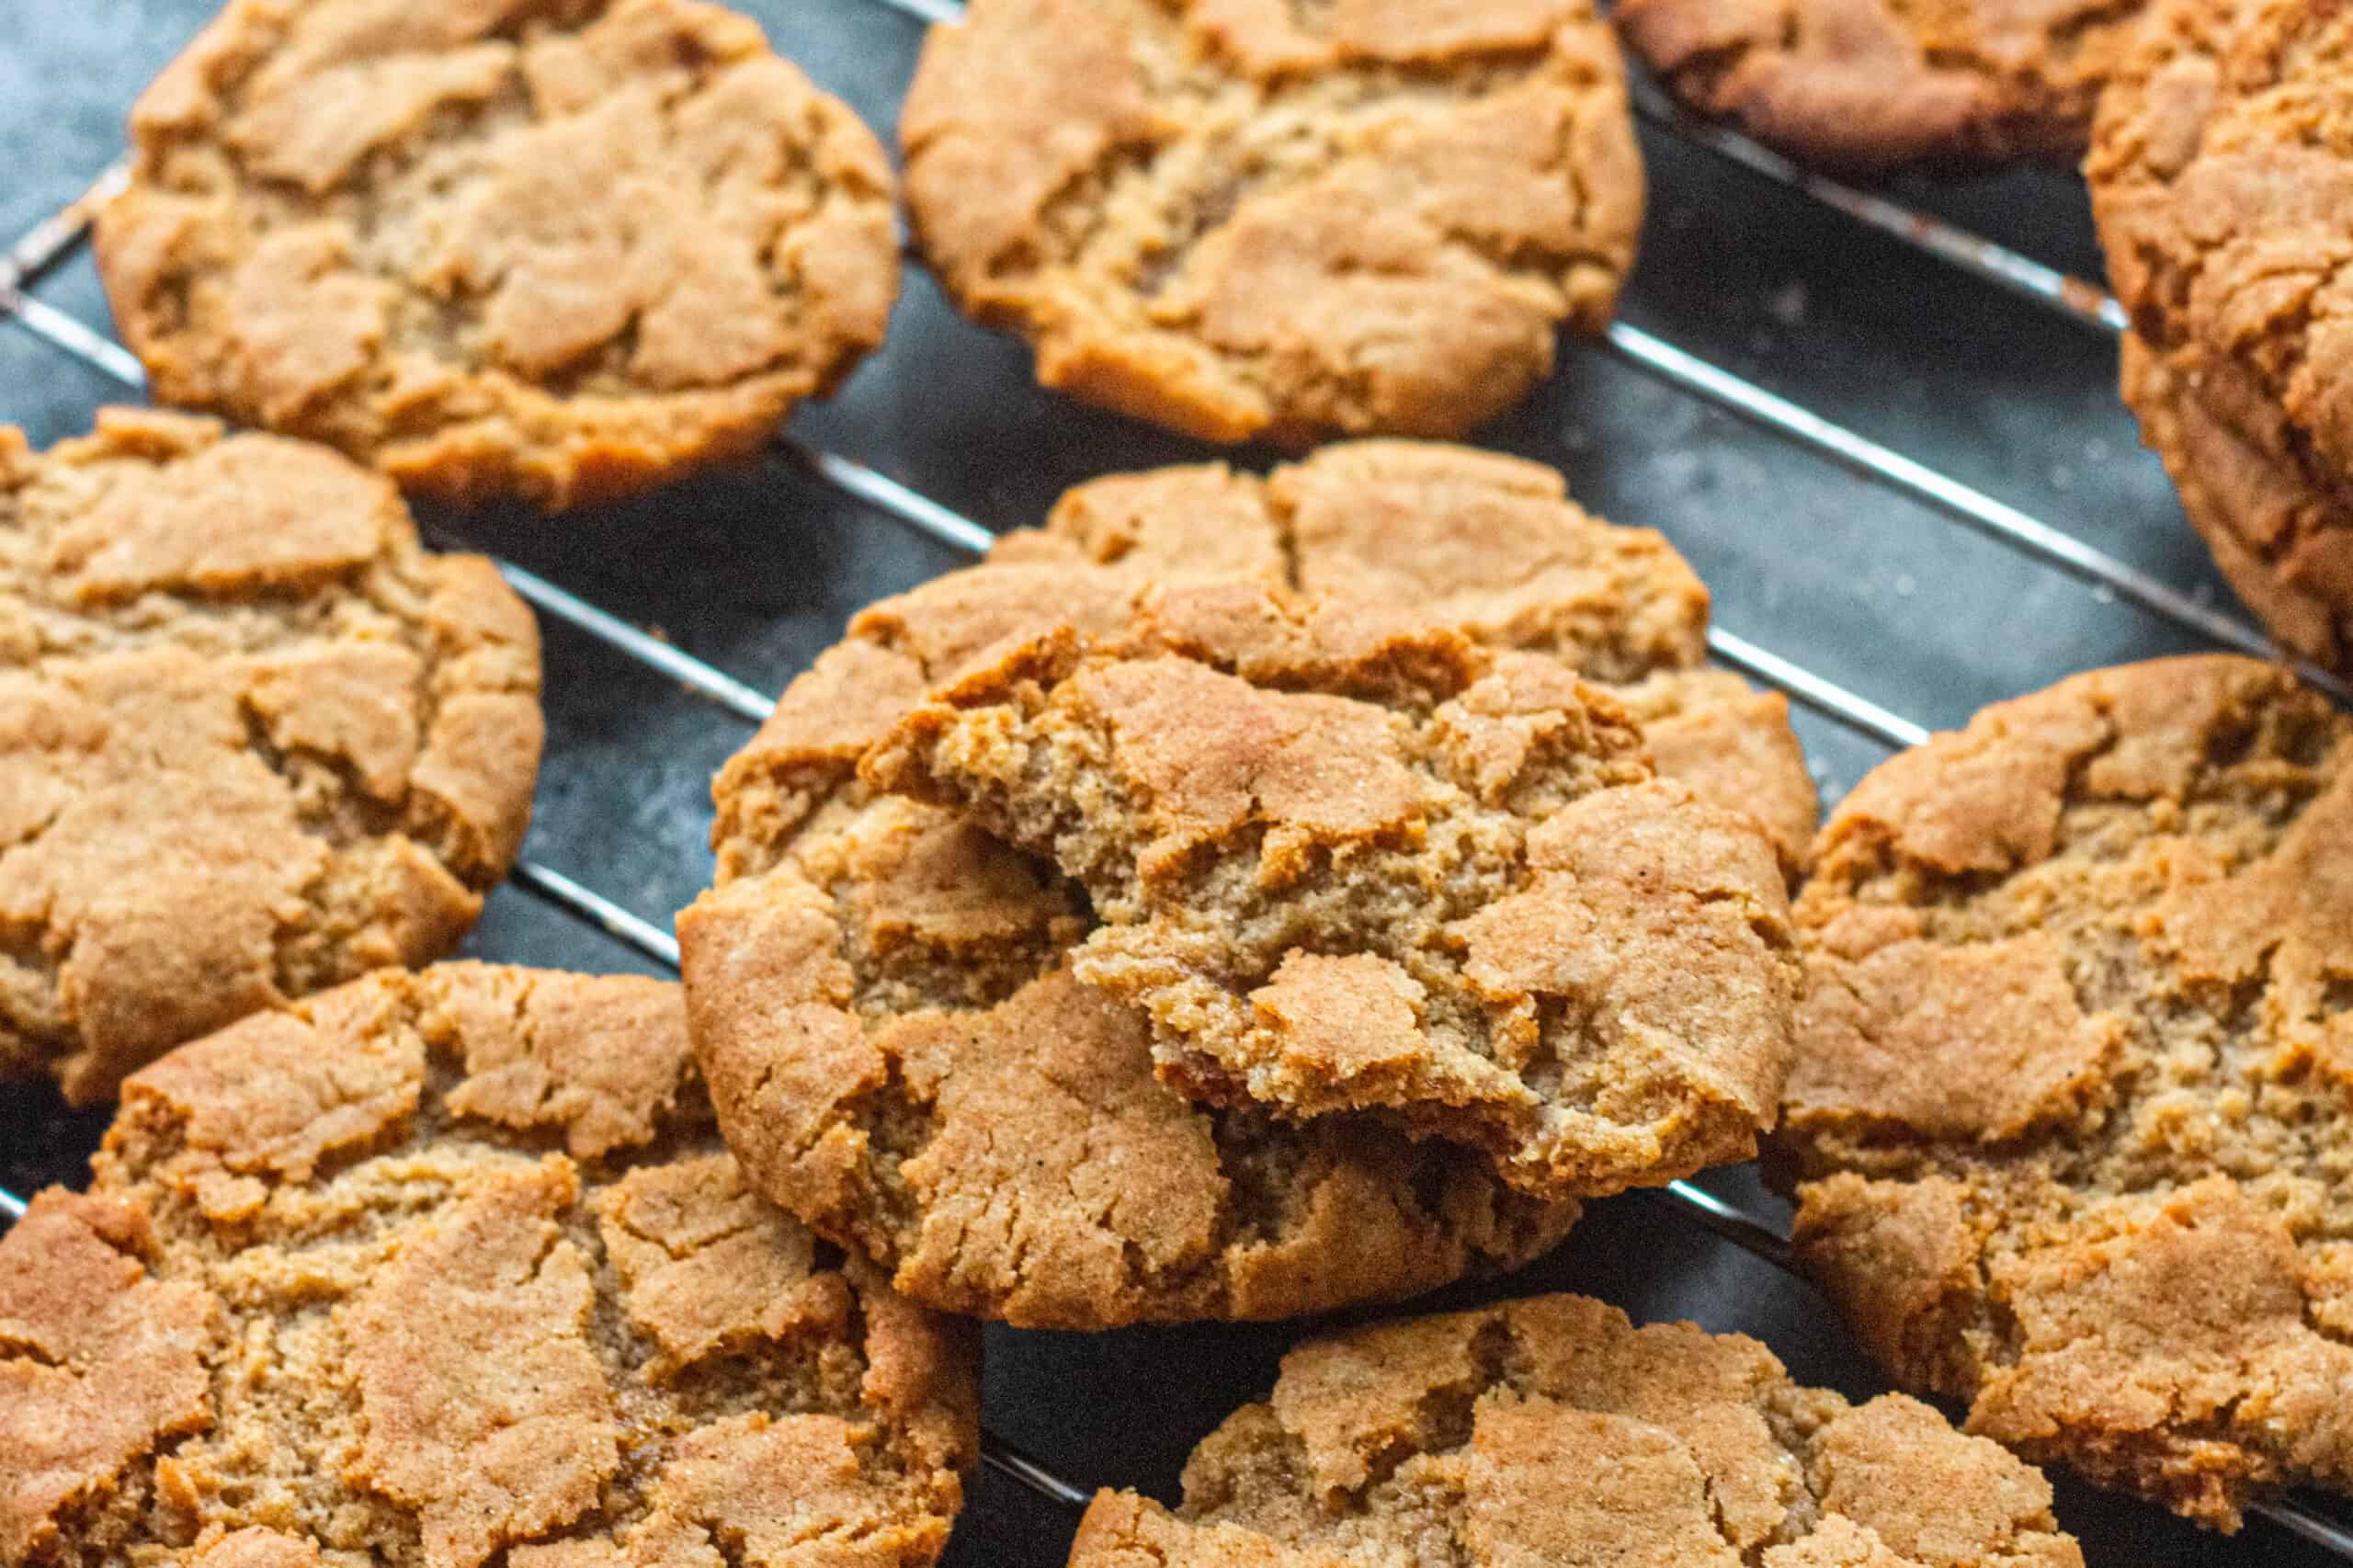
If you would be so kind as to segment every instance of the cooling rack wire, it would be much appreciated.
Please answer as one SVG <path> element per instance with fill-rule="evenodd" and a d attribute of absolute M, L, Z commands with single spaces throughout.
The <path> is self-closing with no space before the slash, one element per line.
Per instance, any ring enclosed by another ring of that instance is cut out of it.
<path fill-rule="evenodd" d="M 1592 347 L 1687 394 L 2091 586 L 2098 598 L 2123 600 L 2211 644 L 2273 660 L 2280 651 L 2257 629 L 2047 523 L 1635 326 L 1619 321 Z M 1637 116 L 1758 177 L 1790 189 L 1989 286 L 2020 296 L 2075 327 L 2117 335 L 2129 325 L 2123 308 L 2107 291 L 1904 204 L 1814 174 L 1735 132 L 1688 117 L 1646 82 L 1632 88 Z M 146 381 L 137 358 L 99 329 L 37 298 L 29 290 L 85 242 L 92 217 L 128 180 L 120 160 L 102 172 L 78 199 L 36 225 L 0 256 L 0 320 L 12 322 L 136 392 Z M 501 575 L 535 608 L 648 666 L 745 723 L 758 724 L 774 706 L 771 697 L 513 562 L 496 561 Z M 1893 751 L 1927 739 L 1927 728 L 1739 635 L 1711 627 L 1708 642 L 1712 657 Z M 995 532 L 869 466 L 779 433 L 774 450 L 837 491 L 968 557 L 985 553 Z M 524 858 L 510 873 L 519 889 L 676 971 L 679 947 L 669 930 L 555 869 Z M 1783 1270 L 1795 1269 L 1790 1242 L 1773 1226 L 1689 1182 L 1675 1181 L 1659 1194 L 1687 1220 Z M 983 1461 L 1038 1496 L 1069 1509 L 1084 1507 L 1092 1494 L 983 1430 Z M 2353 1563 L 2353 1529 L 2291 1497 L 2253 1510 L 2275 1525 Z M 963 8 L 952 0 L 865 0 L 937 24 L 961 21 Z M 2306 681 L 2352 708 L 2353 687 L 2310 662 L 2291 661 Z M 24 1214 L 24 1198 L 0 1187 L 0 1219 Z M 464 541 L 437 529 L 437 546 L 465 549 Z"/>

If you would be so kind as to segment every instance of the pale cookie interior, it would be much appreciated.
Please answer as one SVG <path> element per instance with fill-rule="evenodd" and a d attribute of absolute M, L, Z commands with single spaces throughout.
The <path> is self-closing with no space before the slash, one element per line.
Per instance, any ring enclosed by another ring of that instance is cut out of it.
<path fill-rule="evenodd" d="M 1483 653 L 1461 639 L 1328 601 L 1314 605 L 1227 583 L 1171 590 L 1123 638 L 1090 649 L 1067 633 L 1019 647 L 938 692 L 863 761 L 870 783 L 954 805 L 1008 841 L 1051 858 L 1089 891 L 1097 926 L 1073 957 L 1075 976 L 1150 1013 L 1164 1076 L 1211 1104 L 1256 1103 L 1291 1119 L 1376 1109 L 1416 1136 L 1449 1138 L 1486 1151 L 1507 1179 L 1536 1194 L 1589 1196 L 1747 1153 L 1786 1066 L 1794 968 L 1778 866 L 1756 826 L 1652 779 L 1638 732 L 1620 710 L 1546 659 Z"/>

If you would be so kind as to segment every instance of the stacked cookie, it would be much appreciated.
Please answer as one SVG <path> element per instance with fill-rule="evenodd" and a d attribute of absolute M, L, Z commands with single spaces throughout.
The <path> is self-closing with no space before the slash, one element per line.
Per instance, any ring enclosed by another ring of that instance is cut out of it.
<path fill-rule="evenodd" d="M 1073 491 L 1044 530 L 1006 538 L 992 561 L 864 611 L 717 780 L 719 885 L 680 918 L 680 937 L 699 1046 L 729 1134 L 765 1191 L 845 1245 L 864 1245 L 918 1301 L 1030 1325 L 1097 1328 L 1141 1319 L 1283 1316 L 1409 1292 L 1526 1261 L 1565 1232 L 1578 1199 L 1745 1156 L 1785 1072 L 1788 971 L 1779 863 L 1766 827 L 1733 800 L 1765 801 L 1791 834 L 1811 824 L 1811 790 L 1780 704 L 1701 669 L 1707 597 L 1663 540 L 1586 517 L 1537 466 L 1453 449 L 1381 443 L 1337 448 L 1263 481 L 1209 467 L 1116 477 Z M 1420 533 L 1451 625 L 1403 612 L 1362 563 L 1398 524 Z M 1661 712 L 1685 771 L 1661 781 L 1617 689 Z"/>

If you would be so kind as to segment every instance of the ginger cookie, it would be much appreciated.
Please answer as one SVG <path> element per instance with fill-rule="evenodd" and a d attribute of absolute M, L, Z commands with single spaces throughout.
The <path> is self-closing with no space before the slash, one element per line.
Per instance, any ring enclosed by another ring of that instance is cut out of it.
<path fill-rule="evenodd" d="M 1735 675 L 1705 667 L 1710 596 L 1689 565 L 1656 531 L 1606 524 L 1570 502 L 1562 474 L 1541 464 L 1463 447 L 1392 439 L 1332 445 L 1261 479 L 1215 463 L 1113 476 L 1078 486 L 1064 495 L 1043 528 L 1004 535 L 991 561 L 1085 562 L 1135 572 L 1240 576 L 1414 614 L 1459 629 L 1482 645 L 1550 654 L 1626 705 L 1639 719 L 1661 775 L 1687 784 L 1709 801 L 1756 815 L 1792 872 L 1817 827 L 1817 794 L 1780 694 L 1755 691 Z"/>
<path fill-rule="evenodd" d="M 1870 0 L 1623 0 L 1615 14 L 1627 42 L 1685 103 L 1808 164 L 1865 175 L 1923 164 L 1956 170 L 1987 168 L 2025 161 L 2071 163 L 2086 145 L 2097 100 L 2128 45 L 2143 7 L 2137 0 L 1959 0 L 1927 6 Z"/>
<path fill-rule="evenodd" d="M 1902 1382 L 1968 1402 L 1970 1428 L 2227 1530 L 2253 1502 L 2292 1483 L 2353 1490 L 2353 1434 L 2342 1414 L 2353 1370 L 2353 722 L 2279 668 L 2209 655 L 2096 671 L 1986 711 L 1870 774 L 1830 819 L 1796 912 L 1811 977 L 1780 1131 L 1798 1180 L 1800 1255 Z"/>
<path fill-rule="evenodd" d="M 146 364 L 156 397 L 333 444 L 421 494 L 469 503 L 517 497 L 550 509 L 631 494 L 697 464 L 752 450 L 801 399 L 828 392 L 882 336 L 898 283 L 892 178 L 879 143 L 850 112 L 772 52 L 752 19 L 689 0 L 233 0 L 134 107 L 132 183 L 97 224 L 98 262 L 123 339 Z"/>
<path fill-rule="evenodd" d="M 904 1294 L 935 1306 L 1034 1327 L 1101 1328 L 1142 1321 L 1279 1318 L 1419 1292 L 1463 1276 L 1513 1268 L 1558 1242 L 1578 1210 L 1514 1194 L 1475 1156 L 1439 1143 L 1415 1144 L 1366 1118 L 1290 1126 L 1249 1108 L 1198 1107 L 1156 1079 L 1145 1016 L 1074 981 L 1068 957 L 1086 929 L 1085 893 L 1044 859 L 1022 854 L 956 813 L 870 792 L 856 778 L 858 759 L 938 682 L 1040 631 L 1073 623 L 1107 633 L 1129 621 L 1134 574 L 1057 562 L 956 572 L 858 616 L 847 638 L 790 687 L 769 722 L 716 780 L 718 883 L 678 918 L 691 1027 L 723 1128 L 752 1182 L 817 1231 L 877 1260 Z"/>
<path fill-rule="evenodd" d="M 923 249 L 962 310 L 1031 340 L 1041 383 L 1209 440 L 1306 444 L 1325 433 L 1456 436 L 1516 403 L 1552 369 L 1556 326 L 1598 333 L 1632 262 L 1643 184 L 1616 43 L 1587 0 L 1528 0 L 1444 9 L 1370 0 L 1302 8 L 1267 0 L 1186 0 L 1164 7 L 1108 0 L 976 0 L 963 22 L 933 28 L 899 120 L 911 211 Z"/>
<path fill-rule="evenodd" d="M 2081 1568 L 2082 1550 L 2055 1523 L 2044 1477 L 1991 1442 L 1960 1435 L 1935 1410 L 1898 1394 L 1854 1405 L 1835 1392 L 1798 1386 L 1767 1347 L 1741 1335 L 1711 1335 L 1686 1323 L 1635 1327 L 1613 1306 L 1565 1293 L 1362 1328 L 1306 1343 L 1286 1356 L 1270 1400 L 1241 1408 L 1196 1449 L 1184 1472 L 1184 1506 L 1175 1512 L 1131 1493 L 1099 1492 L 1081 1525 L 1069 1568 L 1337 1568 L 1440 1562 L 1490 1568 L 1538 1563 L 1670 1564 L 1682 1568 Z"/>
<path fill-rule="evenodd" d="M 0 1074 L 53 1075 L 76 1105 L 110 1098 L 121 1078 L 170 1048 L 244 1016 L 389 964 L 415 964 L 455 949 L 514 858 L 526 827 L 542 737 L 536 623 L 483 558 L 427 553 L 392 484 L 324 449 L 176 415 L 108 409 L 91 436 L 33 453 L 18 429 L 0 426 Z"/>
<path fill-rule="evenodd" d="M 46 1192 L 0 1244 L 0 1562 L 27 1566 L 169 1559 L 197 1568 L 311 1568 L 345 1562 L 456 1568 L 825 1561 L 928 1564 L 942 1549 L 977 1442 L 975 1335 L 893 1295 L 876 1274 L 747 1191 L 718 1137 L 689 1058 L 676 985 L 455 962 L 412 974 L 390 971 L 250 1018 L 175 1052 L 129 1079 L 89 1196 Z"/>
<path fill-rule="evenodd" d="M 1476 1148 L 1519 1190 L 1554 1200 L 1667 1180 L 1752 1152 L 1787 1069 L 1796 970 L 1779 866 L 1755 819 L 1702 804 L 1687 788 L 1656 780 L 1631 716 L 1550 658 L 1483 650 L 1457 632 L 1348 603 L 1225 581 L 1148 595 L 1126 630 L 1090 640 L 1068 626 L 1032 640 L 1007 639 L 944 684 L 860 759 L 869 785 L 955 810 L 1014 846 L 1051 860 L 1086 891 L 1069 953 L 1074 978 L 1149 1015 L 1162 1076 L 1207 1104 L 1256 1107 L 1291 1120 L 1372 1114 L 1411 1135 Z"/>
<path fill-rule="evenodd" d="M 2086 173 L 2111 280 L 2134 325 L 2124 365 L 2123 394 L 2182 492 L 2185 508 L 2235 588 L 2282 642 L 2322 663 L 2353 669 L 2353 335 L 2343 341 L 2340 267 L 2353 242 L 2342 193 L 2353 186 L 2353 159 L 2344 134 L 2353 124 L 2353 21 L 2325 6 L 2250 0 L 2161 0 L 2103 104 Z"/>

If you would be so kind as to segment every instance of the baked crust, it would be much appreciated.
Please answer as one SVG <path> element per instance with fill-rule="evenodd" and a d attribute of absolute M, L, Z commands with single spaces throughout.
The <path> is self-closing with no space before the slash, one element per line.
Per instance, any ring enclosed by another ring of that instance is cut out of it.
<path fill-rule="evenodd" d="M 107 409 L 91 435 L 35 454 L 15 427 L 0 427 L 0 1071 L 52 1076 L 77 1105 L 109 1099 L 122 1076 L 174 1046 L 244 1015 L 387 964 L 416 964 L 454 949 L 518 851 L 542 744 L 538 632 L 531 616 L 484 558 L 426 552 L 393 486 L 329 451 L 269 436 L 227 435 L 211 420 Z"/>
<path fill-rule="evenodd" d="M 1825 825 L 1797 911 L 1810 979 L 1779 1138 L 1799 1178 L 1798 1252 L 1904 1384 L 1969 1401 L 1970 1428 L 2229 1530 L 2252 1503 L 2290 1484 L 2353 1484 L 2353 1434 L 2338 1411 L 2353 1353 L 2347 1343 L 2353 1213 L 2344 1202 L 2353 984 L 2353 723 L 2279 668 L 2213 655 L 2100 670 L 1993 709 L 1868 776 Z"/>
<path fill-rule="evenodd" d="M 2086 148 L 2097 100 L 2129 41 L 2142 7 L 2138 0 L 1953 0 L 1921 6 L 1893 0 L 1623 0 L 1615 16 L 1627 42 L 1685 102 L 1704 114 L 1729 118 L 1755 139 L 1817 166 L 1867 175 L 1920 164 L 1952 170 L 1989 168 L 2024 161 L 2072 163 Z"/>
<path fill-rule="evenodd" d="M 120 334 L 145 364 L 158 398 L 335 445 L 418 493 L 465 503 L 517 498 L 554 509 L 635 493 L 691 466 L 752 450 L 801 399 L 827 392 L 882 336 L 898 282 L 892 179 L 879 143 L 855 117 L 772 51 L 750 18 L 690 0 L 234 0 L 142 96 L 131 115 L 132 180 L 97 218 L 96 252 Z"/>
<path fill-rule="evenodd" d="M 2283 643 L 2325 665 L 2353 668 L 2353 347 L 2339 303 L 2353 225 L 2353 162 L 2345 146 L 2353 101 L 2345 85 L 2353 27 L 2328 8 L 2265 0 L 2160 0 L 2103 103 L 2086 173 L 2113 287 L 2133 319 L 2121 387 L 2225 575 Z"/>
<path fill-rule="evenodd" d="M 1515 403 L 1552 369 L 1555 326 L 1599 332 L 1633 257 L 1643 184 L 1616 45 L 1587 0 L 1513 0 L 1451 11 L 1378 0 L 1302 9 L 1273 0 L 1193 0 L 1167 8 L 1102 0 L 980 0 L 961 21 L 928 35 L 900 121 L 911 212 L 924 251 L 964 312 L 1030 339 L 1041 383 L 1209 440 L 1306 444 L 1324 434 L 1459 435 Z"/>
<path fill-rule="evenodd" d="M 51 1189 L 0 1244 L 0 1561 L 17 1568 L 129 1562 L 164 1553 L 210 1568 L 307 1568 L 349 1556 L 426 1568 L 693 1568 L 726 1551 L 749 1562 L 791 1561 L 812 1542 L 837 1548 L 840 1562 L 927 1564 L 942 1549 L 977 1442 L 976 1335 L 896 1298 L 862 1258 L 842 1256 L 745 1188 L 693 1072 L 676 985 L 462 963 L 374 976 L 254 1017 L 174 1052 L 130 1079 L 86 1198 Z"/>
<path fill-rule="evenodd" d="M 1836 1393 L 1797 1386 L 1767 1347 L 1742 1335 L 1711 1335 L 1686 1323 L 1634 1327 L 1618 1310 L 1587 1298 L 1554 1294 L 1465 1312 L 1382 1324 L 1311 1341 L 1290 1352 L 1269 1401 L 1243 1407 L 1197 1448 L 1184 1473 L 1185 1505 L 1176 1513 L 1131 1493 L 1100 1492 L 1081 1524 L 1069 1568 L 1334 1568 L 1438 1559 L 1486 1568 L 1530 1562 L 1599 1562 L 1710 1568 L 2076 1568 L 2083 1553 L 2054 1522 L 2043 1477 L 1989 1441 L 1960 1436 L 1935 1410 L 1897 1394 L 1853 1406 Z"/>

